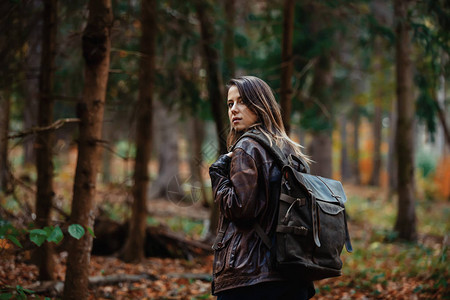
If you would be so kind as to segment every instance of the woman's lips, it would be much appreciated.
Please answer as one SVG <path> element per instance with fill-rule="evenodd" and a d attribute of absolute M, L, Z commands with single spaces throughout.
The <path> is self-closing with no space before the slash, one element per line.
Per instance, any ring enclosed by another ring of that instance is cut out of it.
<path fill-rule="evenodd" d="M 235 123 L 237 123 L 242 119 L 240 118 L 233 118 L 232 121 L 233 125 Z"/>

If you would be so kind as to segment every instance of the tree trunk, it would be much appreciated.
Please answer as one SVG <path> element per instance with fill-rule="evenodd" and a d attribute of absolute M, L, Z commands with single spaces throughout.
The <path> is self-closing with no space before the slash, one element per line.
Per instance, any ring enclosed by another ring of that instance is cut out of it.
<path fill-rule="evenodd" d="M 293 70 L 293 59 L 292 55 L 293 51 L 293 42 L 294 22 L 295 0 L 284 0 L 283 25 L 282 54 L 281 77 L 281 85 L 280 98 L 281 109 L 285 130 L 289 135 L 290 129 L 292 102 L 291 98 L 292 94 L 292 86 L 291 82 Z"/>
<path fill-rule="evenodd" d="M 8 155 L 8 141 L 10 106 L 10 96 L 9 89 L 7 86 L 3 93 L 0 93 L 0 192 L 7 193 L 11 192 L 10 172 L 9 168 Z"/>
<path fill-rule="evenodd" d="M 382 128 L 382 107 L 383 89 L 382 87 L 383 81 L 379 79 L 383 76 L 382 71 L 381 63 L 382 57 L 381 42 L 379 37 L 376 37 L 374 49 L 374 65 L 373 69 L 374 77 L 374 82 L 372 83 L 374 99 L 374 107 L 373 130 L 373 136 L 374 144 L 372 164 L 372 173 L 370 179 L 370 185 L 376 186 L 380 186 L 381 158 L 381 150 Z"/>
<path fill-rule="evenodd" d="M 195 3 L 200 24 L 202 40 L 202 45 L 204 57 L 204 62 L 207 68 L 207 77 L 208 95 L 211 106 L 212 114 L 215 121 L 217 136 L 218 136 L 219 154 L 223 154 L 227 153 L 226 138 L 227 134 L 226 117 L 226 105 L 223 84 L 219 69 L 219 62 L 217 50 L 214 47 L 215 42 L 214 31 L 214 24 L 210 17 L 212 14 L 210 13 L 211 3 L 207 0 L 196 0 Z M 209 237 L 216 234 L 218 223 L 219 209 L 218 204 L 214 202 L 211 212 L 209 233 Z"/>
<path fill-rule="evenodd" d="M 44 4 L 42 44 L 42 51 L 39 86 L 39 99 L 38 122 L 38 127 L 45 127 L 51 125 L 53 121 L 53 90 L 55 66 L 56 37 L 57 27 L 57 0 L 46 0 Z M 52 157 L 53 135 L 52 131 L 44 131 L 37 134 L 35 142 L 36 156 L 37 183 L 36 200 L 36 224 L 38 228 L 43 228 L 51 225 L 51 209 L 54 195 L 53 186 L 53 170 L 54 172 Z M 54 280 L 54 251 L 53 243 L 44 243 L 42 246 L 36 249 L 36 258 L 38 259 L 39 277 L 40 280 Z"/>
<path fill-rule="evenodd" d="M 157 132 L 159 165 L 158 177 L 153 181 L 149 189 L 149 199 L 160 198 L 169 199 L 175 203 L 184 200 L 184 193 L 181 184 L 179 170 L 178 135 L 177 128 L 178 114 L 174 111 L 170 111 L 168 107 L 160 101 L 155 101 L 154 110 L 159 119 L 154 121 L 154 126 Z"/>
<path fill-rule="evenodd" d="M 236 11 L 235 4 L 235 0 L 224 0 L 225 12 L 226 24 L 224 42 L 224 77 L 227 81 L 235 76 L 235 66 L 234 59 L 235 55 L 234 50 L 234 44 L 235 46 L 234 37 L 235 17 Z"/>
<path fill-rule="evenodd" d="M 200 23 L 201 35 L 201 42 L 204 58 L 203 58 L 207 71 L 207 79 L 208 95 L 211 106 L 212 115 L 215 121 L 217 136 L 218 136 L 219 154 L 224 154 L 227 152 L 226 139 L 228 132 L 226 124 L 226 104 L 222 79 L 219 67 L 219 58 L 218 53 L 214 46 L 215 42 L 214 23 L 211 18 L 211 3 L 207 0 L 196 0 L 195 3 L 198 18 Z"/>
<path fill-rule="evenodd" d="M 373 167 L 370 182 L 371 185 L 376 186 L 380 186 L 381 158 L 381 150 L 382 128 L 382 111 L 381 98 L 376 97 L 374 101 L 375 103 L 375 110 L 373 124 L 373 136 L 374 140 L 373 159 Z"/>
<path fill-rule="evenodd" d="M 340 127 L 341 149 L 341 179 L 344 183 L 345 182 L 352 178 L 351 177 L 351 169 L 349 160 L 348 155 L 347 131 L 347 117 L 344 113 L 341 117 Z"/>
<path fill-rule="evenodd" d="M 204 167 L 203 162 L 203 157 L 202 146 L 204 138 L 205 132 L 205 127 L 204 121 L 195 116 L 189 120 L 190 124 L 190 128 L 191 152 L 190 167 L 191 171 L 191 183 L 195 190 L 199 192 L 191 196 L 200 198 L 194 198 L 193 201 L 201 200 L 202 205 L 205 207 L 210 207 L 208 201 L 205 188 L 203 183 L 202 168 Z"/>
<path fill-rule="evenodd" d="M 434 97 L 433 98 L 433 99 L 435 103 L 437 111 L 438 117 L 440 121 L 442 130 L 445 137 L 445 141 L 446 141 L 448 147 L 450 147 L 450 130 L 448 126 L 447 126 L 445 110 L 442 109 L 438 99 Z"/>
<path fill-rule="evenodd" d="M 332 161 L 332 154 L 331 150 L 332 146 L 331 134 L 327 131 L 319 131 L 314 133 L 313 132 L 314 136 L 308 148 L 308 152 L 315 163 L 311 164 L 311 174 L 318 175 L 325 177 L 332 178 L 332 167 L 331 169 Z"/>
<path fill-rule="evenodd" d="M 360 118 L 359 105 L 356 103 L 354 103 L 353 116 L 353 167 L 354 181 L 357 185 L 361 184 L 361 177 L 359 165 L 359 136 Z"/>
<path fill-rule="evenodd" d="M 396 102 L 392 100 L 392 108 L 390 113 L 389 128 L 389 142 L 388 159 L 388 163 L 389 189 L 389 193 L 388 198 L 395 194 L 398 185 L 397 166 L 398 165 L 397 160 L 396 151 L 395 146 L 396 148 L 396 144 L 397 119 Z"/>
<path fill-rule="evenodd" d="M 112 178 L 111 177 L 111 167 L 113 156 L 112 152 L 107 149 L 103 149 L 102 154 L 102 180 L 103 184 L 107 184 L 111 183 Z M 111 140 L 105 140 L 109 142 L 109 147 L 113 148 L 113 144 L 110 144 Z"/>
<path fill-rule="evenodd" d="M 321 55 L 315 67 L 313 82 L 311 88 L 311 97 L 316 104 L 316 109 L 318 113 L 318 117 L 321 121 L 321 129 L 313 132 L 313 138 L 309 147 L 308 153 L 315 163 L 311 164 L 311 173 L 313 174 L 331 178 L 332 176 L 332 141 L 331 133 L 332 123 L 330 110 L 332 106 L 331 95 L 332 82 L 331 59 L 325 55 Z"/>
<path fill-rule="evenodd" d="M 441 121 L 442 126 L 437 129 L 436 138 L 436 146 L 439 152 L 440 157 L 445 157 L 446 153 L 446 149 L 450 150 L 450 129 L 447 125 L 446 120 L 446 115 L 447 115 L 445 107 L 446 91 L 446 80 L 444 74 L 439 75 L 439 88 L 436 94 L 436 104 L 438 108 L 438 115 Z M 444 61 L 446 59 L 445 54 L 442 56 Z"/>
<path fill-rule="evenodd" d="M 37 22 L 31 29 L 27 40 L 29 48 L 26 55 L 26 63 L 25 68 L 26 76 L 26 80 L 21 83 L 22 87 L 25 92 L 24 106 L 23 111 L 23 126 L 27 129 L 36 126 L 38 123 L 38 115 L 40 96 L 39 86 L 40 74 L 42 55 L 42 41 L 49 38 L 48 37 L 42 36 L 45 19 L 40 16 L 41 21 Z M 36 161 L 36 150 L 33 146 L 36 144 L 35 135 L 31 135 L 23 138 L 23 165 L 25 166 L 34 165 Z M 30 4 L 32 11 L 40 11 L 40 7 L 44 1 L 32 0 Z"/>
<path fill-rule="evenodd" d="M 394 5 L 394 14 L 396 18 L 396 59 L 397 107 L 398 117 L 397 124 L 396 147 L 398 163 L 398 206 L 397 217 L 394 230 L 398 232 L 400 239 L 411 241 L 417 240 L 414 188 L 414 127 L 415 105 L 413 95 L 413 68 L 411 58 L 411 39 L 410 26 L 407 19 L 408 13 L 409 1 L 395 0 Z"/>
<path fill-rule="evenodd" d="M 103 184 L 107 184 L 111 182 L 111 173 L 112 169 L 111 167 L 113 156 L 112 152 L 106 148 L 101 149 L 102 164 L 101 177 Z M 114 129 L 115 131 L 114 124 L 110 122 L 105 121 L 103 125 L 102 139 L 108 143 L 108 147 L 114 150 Z M 108 112 L 106 109 L 104 118 L 107 120 L 113 118 L 113 114 L 108 114 Z"/>
<path fill-rule="evenodd" d="M 149 172 L 148 165 L 150 160 L 151 148 L 152 103 L 153 99 L 155 64 L 156 30 L 156 20 L 157 14 L 156 12 L 157 0 L 144 0 L 141 3 L 142 21 L 141 52 L 143 55 L 141 58 L 139 88 L 139 97 L 137 113 L 138 113 L 136 132 L 136 151 L 133 194 L 134 198 L 130 223 L 129 235 L 122 254 L 123 261 L 132 262 L 141 262 L 145 257 L 144 251 L 147 209 L 146 205 L 148 184 L 149 180 Z"/>
<path fill-rule="evenodd" d="M 110 0 L 90 0 L 89 5 L 89 15 L 86 28 L 83 33 L 83 54 L 85 61 L 84 86 L 82 99 L 78 104 L 77 110 L 80 120 L 79 129 L 78 152 L 77 164 L 74 182 L 74 188 L 70 223 L 82 225 L 85 229 L 93 228 L 94 218 L 94 200 L 99 160 L 99 142 L 101 138 L 101 134 L 110 60 L 110 31 L 112 23 L 112 12 Z M 69 243 L 66 274 L 63 299 L 88 299 L 88 281 L 90 258 L 90 253 L 92 245 L 92 236 L 87 233 L 79 240 L 69 237 Z"/>

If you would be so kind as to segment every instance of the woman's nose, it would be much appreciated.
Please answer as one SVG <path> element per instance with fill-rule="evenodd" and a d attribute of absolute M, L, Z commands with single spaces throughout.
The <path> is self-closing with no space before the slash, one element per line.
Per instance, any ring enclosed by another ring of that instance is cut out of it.
<path fill-rule="evenodd" d="M 236 102 L 232 105 L 231 109 L 231 112 L 234 113 L 238 112 L 237 103 Z"/>

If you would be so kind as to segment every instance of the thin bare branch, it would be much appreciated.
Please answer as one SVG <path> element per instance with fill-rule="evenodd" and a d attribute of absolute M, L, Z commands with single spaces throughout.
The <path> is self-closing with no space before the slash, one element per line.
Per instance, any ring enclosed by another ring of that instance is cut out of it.
<path fill-rule="evenodd" d="M 27 130 L 10 135 L 8 135 L 8 139 L 22 138 L 22 137 L 40 132 L 51 130 L 55 130 L 61 127 L 66 123 L 73 123 L 80 122 L 80 119 L 76 118 L 68 118 L 64 119 L 61 119 L 56 121 L 52 124 L 48 126 L 42 127 L 33 127 Z"/>
<path fill-rule="evenodd" d="M 107 141 L 101 140 L 96 141 L 101 145 L 101 146 L 115 155 L 125 161 L 131 160 L 132 158 L 125 156 L 123 156 L 121 155 L 112 148 Z"/>

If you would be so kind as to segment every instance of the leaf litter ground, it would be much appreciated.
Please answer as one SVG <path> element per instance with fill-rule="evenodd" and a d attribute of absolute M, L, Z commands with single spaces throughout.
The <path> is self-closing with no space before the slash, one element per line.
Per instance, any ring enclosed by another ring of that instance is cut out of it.
<path fill-rule="evenodd" d="M 316 282 L 316 299 L 450 299 L 449 282 L 449 245 L 448 236 L 450 208 L 447 200 L 431 204 L 418 201 L 419 241 L 415 244 L 393 242 L 394 236 L 391 230 L 395 217 L 395 202 L 384 199 L 379 189 L 350 186 L 345 187 L 350 200 L 347 205 L 350 218 L 349 225 L 355 252 L 349 255 L 344 251 L 342 256 L 344 263 L 343 276 Z M 213 257 L 211 255 L 190 260 L 160 258 L 148 258 L 140 264 L 127 264 L 114 257 L 91 256 L 90 276 L 105 276 L 121 274 L 149 274 L 148 278 L 135 282 L 125 282 L 97 287 L 90 289 L 90 299 L 215 299 L 210 294 L 210 277 Z M 193 238 L 199 238 L 202 230 L 197 221 L 207 219 L 209 212 L 197 203 L 191 206 L 178 205 L 164 200 L 152 201 L 152 215 L 149 222 L 168 223 L 171 228 L 176 229 Z M 0 254 L 0 287 L 32 286 L 37 280 L 37 267 L 28 263 L 31 254 L 27 252 L 12 252 L 4 249 Z M 66 252 L 61 252 L 57 257 L 56 280 L 64 281 Z M 187 220 L 194 220 L 194 226 L 190 226 Z M 44 298 L 44 296 L 30 296 L 29 298 Z M 177 217 L 186 221 L 177 222 Z"/>

